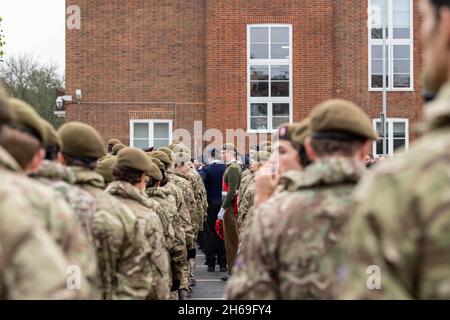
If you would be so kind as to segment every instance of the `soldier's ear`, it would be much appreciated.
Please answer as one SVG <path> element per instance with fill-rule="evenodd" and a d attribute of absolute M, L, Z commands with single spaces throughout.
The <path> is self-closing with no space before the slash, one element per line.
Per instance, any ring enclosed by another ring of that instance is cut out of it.
<path fill-rule="evenodd" d="M 310 136 L 308 136 L 305 140 L 305 145 L 306 153 L 311 162 L 314 162 L 317 158 L 317 154 L 314 149 L 312 145 L 312 140 Z"/>

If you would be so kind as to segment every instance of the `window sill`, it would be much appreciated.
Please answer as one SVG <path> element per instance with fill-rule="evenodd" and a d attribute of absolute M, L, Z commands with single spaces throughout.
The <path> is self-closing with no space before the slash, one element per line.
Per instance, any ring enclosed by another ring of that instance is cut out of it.
<path fill-rule="evenodd" d="M 413 92 L 415 91 L 414 88 L 409 88 L 405 89 L 387 89 L 387 92 Z M 372 92 L 383 92 L 383 89 L 379 88 L 381 89 L 373 89 L 371 88 L 367 91 Z"/>

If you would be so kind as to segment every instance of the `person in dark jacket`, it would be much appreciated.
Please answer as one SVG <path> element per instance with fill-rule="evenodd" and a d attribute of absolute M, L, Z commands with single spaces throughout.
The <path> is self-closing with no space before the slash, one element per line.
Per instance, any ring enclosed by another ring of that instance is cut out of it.
<path fill-rule="evenodd" d="M 217 148 L 210 151 L 209 160 L 210 164 L 203 167 L 205 187 L 207 192 L 208 209 L 207 212 L 206 224 L 203 232 L 206 258 L 206 262 L 208 267 L 207 272 L 214 272 L 216 264 L 218 264 L 221 272 L 227 272 L 227 267 L 224 242 L 216 233 L 215 227 L 217 216 L 221 208 L 222 202 L 222 187 L 223 177 L 226 167 L 220 160 L 221 156 L 221 152 Z"/>

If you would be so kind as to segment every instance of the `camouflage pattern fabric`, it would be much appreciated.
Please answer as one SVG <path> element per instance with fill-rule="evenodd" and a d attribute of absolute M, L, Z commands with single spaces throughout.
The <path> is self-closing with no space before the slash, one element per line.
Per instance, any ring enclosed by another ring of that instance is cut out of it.
<path fill-rule="evenodd" d="M 35 217 L 39 213 L 34 213 L 35 209 L 22 194 L 22 190 L 11 184 L 0 184 L 0 300 L 37 300 L 87 298 L 84 294 L 86 290 L 71 290 L 66 286 L 67 272 L 69 264 L 58 247 Z M 0 173 L 2 177 L 12 175 L 2 169 Z"/>
<path fill-rule="evenodd" d="M 144 191 L 140 190 L 127 182 L 121 181 L 114 181 L 107 187 L 106 192 L 114 196 L 133 211 L 138 218 L 140 227 L 144 233 L 148 242 L 149 251 L 147 257 L 150 266 L 149 275 L 152 279 L 149 292 L 147 299 L 152 300 L 168 300 L 170 297 L 171 280 L 170 270 L 169 253 L 165 246 L 165 242 L 163 225 L 160 218 L 156 213 L 158 203 L 148 198 Z"/>
<path fill-rule="evenodd" d="M 234 266 L 234 273 L 226 286 L 226 298 L 233 299 L 330 299 L 335 297 L 338 269 L 341 255 L 339 246 L 342 229 L 352 208 L 351 194 L 364 169 L 362 165 L 347 158 L 335 157 L 328 157 L 318 160 L 307 168 L 299 181 L 291 181 L 289 189 L 275 195 L 256 210 L 247 239 L 247 243 L 243 246 Z"/>
<path fill-rule="evenodd" d="M 146 192 L 149 197 L 160 205 L 155 206 L 155 211 L 161 219 L 163 223 L 165 236 L 167 238 L 171 238 L 170 245 L 167 249 L 170 255 L 171 260 L 172 278 L 181 281 L 183 276 L 183 268 L 187 257 L 187 253 L 184 230 L 183 230 L 177 210 L 176 205 L 167 200 L 167 194 L 160 188 L 148 188 Z"/>
<path fill-rule="evenodd" d="M 154 281 L 151 274 L 151 266 L 148 258 L 150 250 L 148 241 L 136 215 L 133 211 L 114 197 L 104 191 L 105 184 L 102 176 L 88 169 L 79 167 L 70 167 L 75 175 L 75 185 L 89 192 L 96 200 L 96 210 L 93 222 L 93 235 L 96 247 L 102 298 L 110 300 L 141 299 L 147 299 Z"/>
<path fill-rule="evenodd" d="M 95 297 L 97 292 L 86 279 L 86 277 L 90 279 L 95 276 L 96 269 L 91 260 L 92 256 L 88 251 L 92 248 L 85 236 L 72 210 L 62 197 L 62 196 L 50 188 L 22 174 L 15 160 L 2 148 L 0 148 L 0 168 L 2 168 L 2 184 L 9 186 L 14 186 L 19 189 L 22 195 L 34 209 L 35 217 L 39 220 L 51 237 L 60 248 L 64 254 L 68 262 L 72 265 L 79 267 L 82 275 L 81 290 L 85 290 L 86 296 Z"/>
<path fill-rule="evenodd" d="M 350 224 L 345 249 L 346 257 L 343 269 L 341 299 L 450 299 L 450 278 L 449 274 L 450 254 L 449 247 L 450 235 L 448 231 L 450 226 L 450 179 L 449 170 L 450 146 L 450 84 L 445 84 L 436 99 L 424 108 L 426 134 L 410 148 L 408 152 L 400 155 L 391 161 L 386 161 L 364 178 L 354 195 L 358 205 Z M 381 289 L 369 290 L 367 285 L 369 274 L 367 273 L 370 266 L 378 268 L 381 273 Z"/>
<path fill-rule="evenodd" d="M 199 173 L 195 169 L 189 170 L 188 176 L 189 176 L 193 186 L 194 193 L 198 207 L 199 212 L 198 213 L 200 224 L 199 231 L 203 231 L 203 226 L 206 219 L 207 212 L 208 206 L 206 189 L 202 179 Z"/>

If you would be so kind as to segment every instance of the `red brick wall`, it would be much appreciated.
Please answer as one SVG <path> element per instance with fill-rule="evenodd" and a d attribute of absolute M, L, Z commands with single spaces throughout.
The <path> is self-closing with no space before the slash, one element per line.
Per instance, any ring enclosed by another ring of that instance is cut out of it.
<path fill-rule="evenodd" d="M 75 96 L 75 89 L 81 89 L 83 97 L 80 105 L 69 105 L 67 109 L 67 119 L 85 121 L 95 126 L 101 133 L 105 140 L 114 137 L 128 143 L 129 121 L 136 112 L 146 115 L 165 118 L 169 116 L 175 120 L 174 127 L 191 128 L 194 119 L 205 120 L 205 0 L 172 0 L 168 1 L 152 0 L 129 1 L 125 0 L 117 1 L 67 0 L 66 6 L 77 4 L 81 10 L 81 30 L 66 30 L 66 94 Z"/>
<path fill-rule="evenodd" d="M 228 128 L 247 128 L 247 24 L 278 23 L 293 24 L 293 99 L 294 121 L 302 120 L 318 102 L 328 98 L 338 97 L 349 99 L 357 103 L 373 117 L 378 117 L 381 109 L 381 93 L 368 91 L 367 0 L 188 0 L 103 1 L 81 0 L 66 0 L 67 5 L 77 4 L 81 7 L 82 23 L 81 30 L 67 31 L 66 94 L 75 95 L 75 89 L 82 89 L 83 99 L 81 104 L 68 105 L 67 120 L 81 120 L 92 124 L 99 129 L 105 139 L 116 137 L 128 143 L 129 119 L 140 118 L 169 118 L 174 120 L 174 128 L 186 128 L 192 131 L 194 120 L 203 120 L 205 129 L 216 128 L 224 131 Z M 416 0 L 414 3 L 414 92 L 388 92 L 388 117 L 405 117 L 410 119 L 410 128 L 420 119 L 422 102 L 420 84 L 421 60 L 420 23 Z"/>

